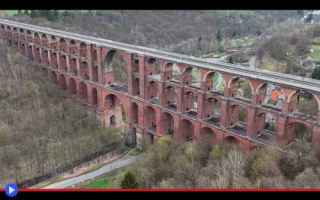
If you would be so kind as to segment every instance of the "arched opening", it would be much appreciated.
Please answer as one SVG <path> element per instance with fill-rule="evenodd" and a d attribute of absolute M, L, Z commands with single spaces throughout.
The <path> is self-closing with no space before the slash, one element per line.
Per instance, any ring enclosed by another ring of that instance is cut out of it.
<path fill-rule="evenodd" d="M 87 96 L 88 98 L 87 91 L 87 86 L 84 82 L 80 82 L 79 88 L 80 90 L 80 98 L 82 98 L 82 99 L 87 101 Z"/>
<path fill-rule="evenodd" d="M 186 91 L 184 94 L 183 98 L 184 100 L 183 102 L 184 112 L 190 116 L 194 117 L 197 116 L 198 103 L 197 100 L 197 95 L 195 94 L 191 91 Z"/>
<path fill-rule="evenodd" d="M 236 138 L 233 136 L 229 136 L 225 137 L 223 141 L 224 143 L 227 148 L 239 148 L 240 146 L 240 141 Z"/>
<path fill-rule="evenodd" d="M 161 70 L 160 65 L 160 64 L 156 58 L 148 58 L 145 66 L 145 73 L 150 76 L 159 75 Z"/>
<path fill-rule="evenodd" d="M 98 102 L 98 93 L 96 88 L 92 88 L 92 104 L 95 106 L 97 106 Z"/>
<path fill-rule="evenodd" d="M 205 78 L 205 90 L 208 91 L 217 92 L 221 94 L 223 94 L 225 89 L 225 82 L 223 77 L 221 73 L 217 72 L 209 72 Z"/>
<path fill-rule="evenodd" d="M 187 67 L 189 68 L 186 68 L 182 75 L 182 80 L 183 84 L 188 85 L 195 87 L 196 87 L 200 88 L 201 80 L 201 72 L 199 68 L 191 67 Z"/>
<path fill-rule="evenodd" d="M 40 45 L 41 42 L 40 37 L 38 33 L 34 33 L 34 43 L 38 45 Z"/>
<path fill-rule="evenodd" d="M 35 49 L 35 61 L 39 63 L 41 63 L 40 49 L 41 48 L 37 47 Z"/>
<path fill-rule="evenodd" d="M 115 115 L 112 115 L 110 118 L 110 127 L 116 127 L 116 119 Z"/>
<path fill-rule="evenodd" d="M 158 83 L 154 81 L 148 81 L 146 87 L 147 91 L 146 89 L 146 98 L 147 100 L 151 100 L 154 103 L 159 103 L 159 96 Z"/>
<path fill-rule="evenodd" d="M 219 125 L 219 122 L 221 114 L 221 103 L 219 99 L 211 97 L 210 97 L 208 98 L 207 98 L 204 104 L 204 111 L 203 109 L 204 116 L 203 116 L 206 121 L 210 123 L 212 123 L 216 125 Z"/>
<path fill-rule="evenodd" d="M 147 106 L 145 109 L 145 127 L 146 127 L 148 132 L 152 134 L 155 134 L 156 132 L 156 126 L 157 128 L 156 121 L 156 111 L 151 106 Z"/>
<path fill-rule="evenodd" d="M 77 63 L 77 59 L 76 58 L 72 58 L 70 61 L 70 65 L 71 71 L 72 74 L 77 76 L 78 74 Z"/>
<path fill-rule="evenodd" d="M 56 52 L 52 52 L 51 55 L 51 61 L 52 67 L 57 68 L 58 68 L 57 55 L 57 53 Z"/>
<path fill-rule="evenodd" d="M 212 129 L 211 129 L 207 127 L 203 127 L 202 129 L 201 127 L 200 134 L 200 142 L 202 143 L 206 143 L 213 144 L 215 141 L 216 140 L 216 136 Z"/>
<path fill-rule="evenodd" d="M 51 64 L 49 62 L 49 54 L 48 50 L 44 50 L 43 53 L 43 57 L 42 55 L 43 60 L 43 64 L 47 65 Z"/>
<path fill-rule="evenodd" d="M 109 94 L 103 99 L 105 99 L 104 106 L 107 111 L 107 115 L 106 116 L 108 121 L 107 122 L 111 127 L 110 121 L 111 123 L 111 117 L 114 116 L 115 116 L 115 127 L 122 127 L 126 121 L 126 113 L 124 109 L 123 105 L 120 100 L 117 96 L 113 94 Z"/>
<path fill-rule="evenodd" d="M 87 44 L 83 42 L 81 42 L 80 45 L 80 56 L 83 57 L 87 57 Z"/>
<path fill-rule="evenodd" d="M 164 94 L 165 93 L 163 96 L 165 104 L 166 107 L 172 110 L 176 111 L 177 109 L 177 95 L 175 87 L 171 85 L 167 85 L 165 88 Z"/>
<path fill-rule="evenodd" d="M 89 68 L 87 62 L 83 61 L 82 63 L 81 61 L 80 68 L 80 74 L 83 79 L 88 80 L 89 80 Z"/>
<path fill-rule="evenodd" d="M 51 45 L 50 43 L 51 49 L 56 50 L 58 49 L 58 42 L 56 37 L 55 36 L 51 36 Z"/>
<path fill-rule="evenodd" d="M 132 103 L 131 109 L 132 115 L 132 123 L 137 124 L 138 124 L 139 116 L 139 112 L 137 103 L 133 102 Z"/>
<path fill-rule="evenodd" d="M 77 94 L 77 89 L 76 82 L 74 78 L 70 78 L 69 83 L 70 92 L 73 94 Z"/>
<path fill-rule="evenodd" d="M 166 112 L 164 114 L 163 112 L 162 119 L 162 126 L 164 129 L 164 134 L 166 134 L 172 136 L 173 136 L 174 132 L 174 119 L 172 115 Z"/>
<path fill-rule="evenodd" d="M 166 63 L 164 67 L 164 78 L 166 81 L 170 81 L 173 77 L 173 64 L 171 63 Z"/>
<path fill-rule="evenodd" d="M 60 66 L 62 71 L 66 72 L 67 70 L 67 59 L 66 55 L 60 55 Z"/>
<path fill-rule="evenodd" d="M 128 90 L 128 79 L 127 68 L 127 64 L 123 57 L 120 53 L 115 50 L 110 50 L 112 51 L 109 51 L 104 60 L 103 68 L 104 82 L 108 83 L 110 82 L 113 89 L 122 91 L 127 92 Z"/>
<path fill-rule="evenodd" d="M 182 71 L 179 67 L 178 64 L 174 63 L 172 66 L 172 81 L 179 82 L 182 80 Z"/>
<path fill-rule="evenodd" d="M 60 50 L 64 52 L 67 52 L 67 43 L 65 39 L 63 38 L 61 38 L 59 44 Z"/>
<path fill-rule="evenodd" d="M 180 130 L 181 132 L 180 134 L 182 135 L 182 139 L 187 142 L 192 141 L 194 136 L 194 128 L 192 122 L 188 121 L 190 120 L 183 119 L 181 122 Z"/>
<path fill-rule="evenodd" d="M 230 95 L 233 97 L 234 97 L 247 100 L 247 101 L 251 101 L 252 99 L 252 90 L 251 85 L 249 81 L 249 80 L 243 78 L 237 77 L 236 77 L 231 80 L 229 88 L 231 93 Z"/>
<path fill-rule="evenodd" d="M 264 141 L 268 141 L 273 142 L 275 139 L 276 134 L 277 130 L 277 116 L 272 113 L 264 112 L 257 114 L 257 118 L 256 116 L 255 122 L 257 129 L 257 137 L 258 139 L 262 139 Z"/>
<path fill-rule="evenodd" d="M 298 90 L 295 94 L 294 93 L 290 99 L 288 100 L 290 101 L 289 108 L 289 112 L 291 112 L 298 115 L 305 116 L 312 118 L 316 120 L 319 110 L 319 106 L 317 101 L 314 96 L 310 93 L 306 91 L 302 90 Z"/>
<path fill-rule="evenodd" d="M 65 76 L 62 74 L 61 74 L 59 78 L 59 84 L 62 89 L 65 90 L 67 89 L 67 85 Z"/>
<path fill-rule="evenodd" d="M 92 69 L 92 80 L 96 82 L 98 82 L 98 66 L 93 66 Z"/>
<path fill-rule="evenodd" d="M 262 85 L 258 86 L 257 91 L 257 104 L 261 104 L 264 106 L 280 109 L 284 106 L 285 99 L 285 95 L 281 87 L 274 84 L 268 83 L 263 83 Z"/>
<path fill-rule="evenodd" d="M 247 117 L 247 112 L 246 108 L 240 105 L 232 105 L 230 108 L 230 127 L 232 130 L 234 132 L 241 135 L 246 135 Z"/>
<path fill-rule="evenodd" d="M 21 44 L 20 52 L 24 55 L 25 55 L 25 45 L 26 44 L 22 43 Z"/>
<path fill-rule="evenodd" d="M 77 45 L 75 40 L 71 40 L 70 43 L 70 53 L 74 55 L 77 55 L 78 54 L 78 50 Z"/>
<path fill-rule="evenodd" d="M 32 60 L 34 59 L 33 54 L 33 49 L 32 45 L 29 45 L 28 48 L 28 57 L 31 61 Z"/>
<path fill-rule="evenodd" d="M 48 47 L 48 39 L 46 35 L 47 34 L 42 34 L 41 38 L 42 42 L 42 44 L 46 47 Z"/>

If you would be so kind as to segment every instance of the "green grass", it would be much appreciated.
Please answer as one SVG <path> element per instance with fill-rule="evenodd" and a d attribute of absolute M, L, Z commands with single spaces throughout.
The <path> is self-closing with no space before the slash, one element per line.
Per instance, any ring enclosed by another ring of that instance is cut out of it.
<path fill-rule="evenodd" d="M 86 185 L 86 187 L 91 188 L 109 188 L 110 186 L 110 182 L 106 179 L 108 178 L 103 177 L 101 178 L 89 183 L 89 184 Z"/>
<path fill-rule="evenodd" d="M 125 167 L 124 167 L 114 170 L 111 172 L 105 174 L 92 180 L 87 181 L 77 187 L 80 188 L 93 188 L 91 189 L 100 188 L 115 188 L 119 186 L 117 186 L 120 178 L 121 181 L 121 178 L 128 168 L 128 166 L 127 166 Z"/>

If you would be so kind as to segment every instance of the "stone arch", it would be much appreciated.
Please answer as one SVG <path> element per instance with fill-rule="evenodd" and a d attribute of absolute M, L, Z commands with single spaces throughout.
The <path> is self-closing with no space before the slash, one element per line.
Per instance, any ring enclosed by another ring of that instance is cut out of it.
<path fill-rule="evenodd" d="M 189 120 L 186 119 L 182 119 L 180 123 L 180 131 L 181 131 L 180 133 L 182 137 L 183 141 L 192 141 L 194 138 L 194 127 L 193 123 Z"/>
<path fill-rule="evenodd" d="M 237 137 L 229 135 L 229 136 L 224 137 L 223 143 L 229 146 L 236 147 L 240 147 L 241 143 L 239 139 Z"/>
<path fill-rule="evenodd" d="M 79 90 L 80 98 L 85 100 L 87 101 L 88 96 L 88 92 L 86 83 L 82 82 L 80 82 L 79 86 Z"/>
<path fill-rule="evenodd" d="M 151 132 L 155 133 L 156 131 L 157 126 L 156 121 L 156 111 L 153 107 L 149 106 L 148 105 L 145 109 L 144 117 L 145 121 L 145 126 L 149 132 Z"/>
<path fill-rule="evenodd" d="M 267 112 L 259 112 L 261 113 L 257 113 L 257 115 L 255 119 L 255 122 L 257 131 L 257 135 L 259 136 L 263 135 L 268 136 L 272 136 L 276 135 L 277 129 L 277 124 L 278 116 L 273 113 Z"/>
<path fill-rule="evenodd" d="M 88 80 L 89 80 L 90 76 L 89 78 L 89 67 L 87 62 L 86 61 L 82 61 L 80 64 L 80 75 L 83 79 Z"/>
<path fill-rule="evenodd" d="M 177 63 L 173 63 L 172 68 L 172 80 L 176 81 L 180 81 L 178 82 L 182 81 L 182 77 L 183 73 L 181 69 L 180 68 Z"/>
<path fill-rule="evenodd" d="M 77 84 L 74 78 L 70 78 L 69 83 L 69 89 L 72 94 L 77 94 Z"/>
<path fill-rule="evenodd" d="M 261 83 L 256 89 L 256 103 L 259 104 L 267 106 L 270 106 L 278 108 L 282 108 L 284 104 L 285 100 L 285 94 L 281 87 L 271 83 Z"/>
<path fill-rule="evenodd" d="M 93 87 L 92 90 L 92 104 L 95 106 L 99 105 L 98 104 L 98 93 L 97 89 Z"/>
<path fill-rule="evenodd" d="M 174 133 L 174 118 L 171 114 L 167 112 L 164 112 L 163 111 L 162 116 L 161 120 L 164 133 L 162 134 L 173 135 Z"/>
<path fill-rule="evenodd" d="M 164 101 L 164 103 L 166 107 L 173 110 L 177 110 L 178 103 L 177 100 L 177 95 L 178 97 L 176 90 L 176 88 L 175 87 L 171 85 L 167 85 L 166 87 L 165 85 L 164 94 L 166 95 L 163 95 Z"/>
<path fill-rule="evenodd" d="M 59 76 L 59 84 L 62 89 L 65 90 L 67 89 L 67 84 L 65 76 L 62 74 Z"/>
<path fill-rule="evenodd" d="M 76 58 L 71 58 L 70 63 L 71 72 L 72 74 L 77 76 L 78 75 L 77 60 Z"/>
<path fill-rule="evenodd" d="M 169 62 L 168 62 L 164 64 L 164 80 L 169 81 L 173 78 L 173 65 L 174 67 L 173 63 Z"/>
<path fill-rule="evenodd" d="M 320 103 L 319 98 L 315 95 L 307 91 L 301 90 L 296 90 L 298 91 L 294 91 L 288 95 L 287 101 L 289 104 L 289 112 L 299 113 L 310 116 L 311 117 L 317 117 L 318 114 L 320 109 Z"/>
<path fill-rule="evenodd" d="M 70 39 L 70 53 L 76 55 L 78 53 L 78 49 L 76 41 L 72 39 L 71 41 Z"/>
<path fill-rule="evenodd" d="M 201 72 L 199 68 L 190 66 L 186 68 L 185 68 L 182 74 L 182 80 L 183 84 L 187 85 L 191 85 L 195 87 L 199 87 L 200 89 L 201 79 Z"/>
<path fill-rule="evenodd" d="M 116 55 L 117 51 L 113 49 L 109 51 L 106 56 L 104 60 L 104 68 L 108 70 L 108 71 L 111 70 L 110 67 L 110 65 L 113 60 L 115 55 Z"/>
<path fill-rule="evenodd" d="M 80 56 L 83 57 L 87 57 L 87 44 L 83 42 L 81 42 L 80 45 Z"/>
<path fill-rule="evenodd" d="M 110 119 L 111 115 L 115 115 L 116 119 L 116 126 L 119 127 L 123 126 L 127 119 L 127 113 L 125 109 L 124 105 L 121 101 L 121 100 L 117 95 L 113 94 L 109 94 L 104 97 L 104 105 L 103 103 L 104 108 L 107 112 L 106 118 L 107 122 L 110 122 Z"/>
<path fill-rule="evenodd" d="M 230 128 L 232 128 L 232 130 L 238 134 L 242 135 L 246 135 L 247 127 L 247 111 L 246 107 L 238 104 L 234 104 L 230 106 Z"/>
<path fill-rule="evenodd" d="M 118 86 L 124 90 L 128 90 L 128 78 L 127 63 L 124 59 L 120 52 L 119 52 L 115 50 L 110 50 L 107 54 L 104 60 L 103 69 L 103 74 L 111 74 L 112 76 L 112 85 L 114 85 Z"/>
<path fill-rule="evenodd" d="M 40 39 L 41 41 L 40 36 L 38 32 L 35 32 L 34 35 L 34 39 L 35 43 L 39 45 L 40 43 Z"/>
<path fill-rule="evenodd" d="M 200 142 L 210 142 L 208 143 L 213 144 L 216 140 L 217 138 L 215 137 L 217 137 L 213 130 L 211 128 L 207 127 L 202 127 L 200 130 Z"/>
<path fill-rule="evenodd" d="M 160 74 L 161 70 L 161 67 L 158 59 L 151 57 L 150 57 L 146 59 L 145 72 L 148 75 L 155 75 Z"/>
<path fill-rule="evenodd" d="M 155 100 L 155 101 L 159 100 L 159 87 L 157 82 L 153 80 L 149 81 L 148 81 L 146 85 L 146 99 L 151 100 Z"/>
<path fill-rule="evenodd" d="M 66 52 L 67 48 L 67 43 L 66 39 L 62 38 L 60 38 L 59 43 L 60 50 Z"/>
<path fill-rule="evenodd" d="M 193 116 L 196 116 L 198 112 L 198 103 L 197 98 L 198 100 L 197 94 L 196 94 L 192 91 L 185 91 L 184 94 L 183 99 L 184 97 L 183 106 L 183 111 Z"/>
<path fill-rule="evenodd" d="M 204 77 L 204 80 L 203 80 L 205 84 L 204 89 L 207 91 L 219 92 L 219 93 L 223 94 L 225 89 L 226 85 L 223 75 L 221 73 L 212 71 L 208 71 Z"/>
<path fill-rule="evenodd" d="M 213 97 L 210 97 L 205 99 L 203 113 L 203 118 L 207 120 L 210 123 L 219 124 L 219 122 L 221 114 L 221 100 L 217 98 Z"/>
<path fill-rule="evenodd" d="M 240 98 L 244 98 L 244 99 L 252 101 L 252 98 L 254 94 L 254 88 L 250 80 L 244 78 L 238 77 L 234 77 L 229 81 L 228 86 L 229 91 L 230 89 L 230 96 Z"/>

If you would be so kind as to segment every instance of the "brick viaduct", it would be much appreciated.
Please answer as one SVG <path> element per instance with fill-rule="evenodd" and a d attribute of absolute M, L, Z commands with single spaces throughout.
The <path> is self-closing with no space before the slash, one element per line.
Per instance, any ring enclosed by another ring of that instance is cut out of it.
<path fill-rule="evenodd" d="M 77 97 L 90 108 L 95 111 L 103 126 L 109 127 L 116 126 L 126 127 L 135 135 L 138 146 L 143 141 L 152 142 L 163 135 L 168 134 L 180 141 L 197 141 L 205 135 L 210 135 L 213 143 L 231 142 L 237 144 L 245 150 L 249 150 L 258 145 L 287 144 L 295 138 L 295 129 L 297 124 L 301 124 L 311 132 L 313 146 L 319 146 L 320 138 L 320 82 L 310 79 L 289 75 L 247 68 L 242 66 L 216 62 L 184 55 L 87 36 L 23 23 L 0 19 L 0 33 L 1 39 L 38 64 L 48 77 Z M 301 95 L 310 94 L 316 106 L 312 114 L 301 113 L 297 107 Z M 277 106 L 266 102 L 267 91 L 270 85 L 277 89 L 283 97 L 282 103 Z M 270 114 L 275 122 L 275 128 L 271 130 L 266 128 L 267 119 Z M 248 95 L 241 95 L 240 86 L 247 83 L 249 87 Z M 115 74 L 119 67 L 123 66 L 125 78 L 117 78 Z M 113 64 L 116 57 L 121 61 L 119 65 Z M 220 77 L 220 83 L 221 87 L 217 87 L 217 78 L 213 77 Z M 119 66 L 112 68 L 111 65 Z"/>

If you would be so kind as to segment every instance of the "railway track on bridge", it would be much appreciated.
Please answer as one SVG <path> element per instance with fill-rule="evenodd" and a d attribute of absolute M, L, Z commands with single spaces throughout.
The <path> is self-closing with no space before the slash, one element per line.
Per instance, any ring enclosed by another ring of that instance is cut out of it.
<path fill-rule="evenodd" d="M 122 50 L 143 55 L 150 56 L 166 60 L 173 62 L 182 63 L 207 69 L 220 72 L 224 72 L 234 74 L 245 77 L 254 79 L 258 79 L 263 81 L 270 82 L 276 84 L 286 85 L 293 88 L 298 88 L 306 90 L 315 93 L 320 94 L 320 81 L 308 78 L 301 77 L 297 76 L 257 69 L 251 69 L 240 65 L 234 64 L 230 64 L 222 62 L 216 61 L 209 61 L 201 58 L 175 53 L 155 49 L 151 48 L 128 44 L 109 40 L 80 34 L 63 31 L 45 27 L 22 23 L 4 19 L 0 19 L 0 23 L 8 25 L 16 26 L 20 28 L 25 28 L 34 31 L 58 36 L 62 37 L 81 41 L 100 46 Z"/>

